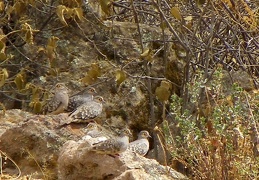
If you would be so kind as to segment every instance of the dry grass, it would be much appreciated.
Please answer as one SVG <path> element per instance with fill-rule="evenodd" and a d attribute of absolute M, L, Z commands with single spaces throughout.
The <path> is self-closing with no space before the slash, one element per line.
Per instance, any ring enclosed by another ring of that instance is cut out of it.
<path fill-rule="evenodd" d="M 190 113 L 188 110 L 181 114 L 181 100 L 178 96 L 173 96 L 172 109 L 174 116 L 173 120 L 168 122 L 166 120 L 163 124 L 163 130 L 166 135 L 166 140 L 168 149 L 171 153 L 174 160 L 180 161 L 188 170 L 193 179 L 256 179 L 259 174 L 259 153 L 258 113 L 259 109 L 258 105 L 259 101 L 258 95 L 258 91 L 248 93 L 235 84 L 231 90 L 231 95 L 225 95 L 222 91 L 221 78 L 215 78 L 213 84 L 216 86 L 207 86 L 206 88 L 214 92 L 214 99 L 211 98 L 202 106 L 204 111 L 199 111 L 198 107 L 195 112 Z M 195 82 L 190 89 L 190 94 L 196 94 L 200 86 L 199 82 Z M 193 98 L 191 103 L 198 102 L 199 96 L 196 96 L 197 100 Z"/>

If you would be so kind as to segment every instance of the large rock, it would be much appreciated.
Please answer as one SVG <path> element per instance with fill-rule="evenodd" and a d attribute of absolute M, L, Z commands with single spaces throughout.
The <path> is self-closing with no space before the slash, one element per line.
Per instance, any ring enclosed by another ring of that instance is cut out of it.
<path fill-rule="evenodd" d="M 22 175 L 33 174 L 31 178 L 39 178 L 56 179 L 57 165 L 57 161 L 60 147 L 69 139 L 77 139 L 82 136 L 80 133 L 68 128 L 64 128 L 58 129 L 59 123 L 63 119 L 67 118 L 67 114 L 53 115 L 54 116 L 35 115 L 19 110 L 14 109 L 12 110 L 8 110 L 5 115 L 1 117 L 0 132 L 0 150 L 6 154 L 9 158 L 5 160 L 3 168 L 4 175 L 6 173 L 14 174 L 18 173 L 18 168 L 9 160 L 12 159 L 17 165 L 21 171 Z"/>
<path fill-rule="evenodd" d="M 93 152 L 89 151 L 90 145 L 84 141 L 80 140 L 84 134 L 83 128 L 87 125 L 83 124 L 79 125 L 71 125 L 60 127 L 60 122 L 65 121 L 69 114 L 49 115 L 35 115 L 19 110 L 7 110 L 4 116 L 0 111 L 0 150 L 4 153 L 3 157 L 8 157 L 7 159 L 3 158 L 3 175 L 12 175 L 17 178 L 18 166 L 22 175 L 28 175 L 33 179 L 78 179 L 76 180 L 85 179 L 142 179 L 186 179 L 183 175 L 171 169 L 170 171 L 165 167 L 161 165 L 156 161 L 134 155 L 130 153 L 126 153 L 117 159 L 110 156 L 97 154 Z"/>
<path fill-rule="evenodd" d="M 61 150 L 58 162 L 59 179 L 66 180 L 89 179 L 101 180 L 102 179 L 130 180 L 135 180 L 144 179 L 155 180 L 162 179 L 160 180 L 175 179 L 187 179 L 186 177 L 170 168 L 161 165 L 155 160 L 148 159 L 144 157 L 135 154 L 129 151 L 124 152 L 124 153 L 117 157 L 113 157 L 108 155 L 99 154 L 91 151 L 91 147 L 87 141 L 72 141 L 72 140 L 65 143 Z"/>

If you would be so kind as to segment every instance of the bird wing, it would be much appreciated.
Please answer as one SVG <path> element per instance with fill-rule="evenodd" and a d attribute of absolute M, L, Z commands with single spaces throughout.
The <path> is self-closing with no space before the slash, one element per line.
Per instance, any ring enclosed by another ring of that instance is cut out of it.
<path fill-rule="evenodd" d="M 81 105 L 87 102 L 92 100 L 93 98 L 93 96 L 89 94 L 84 94 L 86 95 L 79 95 L 73 96 L 69 98 L 69 102 L 68 106 L 67 111 L 72 111 L 74 110 Z"/>
<path fill-rule="evenodd" d="M 113 153 L 115 151 L 116 151 L 117 148 L 115 148 L 119 145 L 117 145 L 117 141 L 114 139 L 108 139 L 108 140 L 95 144 L 94 143 L 93 150 L 96 151 L 100 152 Z"/>
<path fill-rule="evenodd" d="M 76 119 L 83 119 L 87 120 L 88 119 L 92 119 L 99 115 L 101 113 L 102 109 L 102 105 L 98 103 L 94 102 L 87 102 L 83 104 L 76 109 L 70 116 L 71 117 L 72 117 Z"/>
<path fill-rule="evenodd" d="M 149 148 L 148 142 L 146 142 L 142 140 L 138 140 L 131 142 L 128 147 L 128 149 L 129 149 L 133 152 L 135 152 L 141 155 L 145 155 L 147 152 Z"/>
<path fill-rule="evenodd" d="M 44 111 L 45 113 L 49 113 L 54 111 L 59 107 L 61 103 L 57 98 L 53 97 L 51 100 L 50 99 L 46 105 L 45 104 Z"/>

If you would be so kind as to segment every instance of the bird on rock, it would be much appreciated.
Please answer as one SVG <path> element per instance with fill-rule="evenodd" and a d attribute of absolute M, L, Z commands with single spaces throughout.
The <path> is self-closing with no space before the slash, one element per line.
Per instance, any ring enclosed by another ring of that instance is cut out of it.
<path fill-rule="evenodd" d="M 69 101 L 68 106 L 66 111 L 71 112 L 75 110 L 81 105 L 89 101 L 92 101 L 93 99 L 93 95 L 97 93 L 95 89 L 96 88 L 90 87 L 87 90 L 87 92 L 83 94 L 77 95 L 75 95 L 69 98 Z"/>
<path fill-rule="evenodd" d="M 123 152 L 127 150 L 129 143 L 129 135 L 131 135 L 131 133 L 129 129 L 126 128 L 121 131 L 120 135 L 110 139 L 104 141 L 93 145 L 92 150 L 93 151 L 94 151 L 101 154 L 116 155 Z"/>
<path fill-rule="evenodd" d="M 86 135 L 82 137 L 82 140 L 85 141 L 85 140 L 89 142 L 92 145 L 96 143 L 98 143 L 106 140 L 110 138 L 99 125 L 98 125 L 95 123 L 91 122 L 87 125 L 86 130 L 87 128 Z"/>
<path fill-rule="evenodd" d="M 128 148 L 129 150 L 138 154 L 142 156 L 145 156 L 149 149 L 149 143 L 148 138 L 152 136 L 149 135 L 149 132 L 145 130 L 141 131 L 138 135 L 138 139 L 130 143 L 129 144 Z"/>
<path fill-rule="evenodd" d="M 76 122 L 78 120 L 76 119 L 83 120 L 89 120 L 93 119 L 102 113 L 103 105 L 104 101 L 103 97 L 99 96 L 95 96 L 92 101 L 88 101 L 81 105 L 73 112 L 70 114 L 72 115 L 68 116 L 76 120 L 72 121 L 72 122 Z"/>
<path fill-rule="evenodd" d="M 69 99 L 68 93 L 68 89 L 65 85 L 64 83 L 57 83 L 55 87 L 54 94 L 54 95 L 50 101 L 44 106 L 43 111 L 46 114 L 51 114 L 53 115 L 61 113 L 67 108 Z"/>

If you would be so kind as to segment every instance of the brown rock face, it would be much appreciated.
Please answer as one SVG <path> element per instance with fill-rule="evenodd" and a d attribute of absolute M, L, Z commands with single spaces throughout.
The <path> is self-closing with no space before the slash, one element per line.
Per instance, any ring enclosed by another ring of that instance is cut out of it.
<path fill-rule="evenodd" d="M 99 180 L 104 179 L 129 180 L 147 179 L 151 180 L 164 179 L 162 180 L 173 179 L 188 179 L 181 174 L 173 170 L 159 164 L 157 161 L 148 159 L 144 157 L 135 154 L 129 151 L 126 151 L 118 156 L 114 157 L 107 155 L 99 154 L 91 151 L 91 145 L 86 141 L 68 141 L 63 145 L 58 161 L 58 165 L 59 179 L 69 180 L 82 179 L 95 179 Z"/>
<path fill-rule="evenodd" d="M 1 117 L 0 132 L 0 150 L 6 154 L 9 158 L 7 159 L 3 168 L 3 172 L 12 170 L 13 174 L 18 174 L 18 170 L 10 160 L 10 157 L 17 165 L 20 168 L 22 175 L 33 174 L 32 178 L 39 178 L 56 179 L 57 165 L 57 161 L 59 153 L 59 149 L 64 143 L 68 137 L 76 139 L 76 134 L 75 137 L 72 133 L 65 129 L 56 129 L 56 127 L 59 123 L 60 120 L 68 116 L 64 114 L 50 116 L 38 115 L 33 115 L 29 113 L 13 109 L 15 110 L 8 110 L 5 116 Z"/>
<path fill-rule="evenodd" d="M 50 115 L 34 115 L 18 110 L 8 110 L 5 115 L 1 117 L 0 132 L 0 150 L 8 156 L 7 160 L 3 158 L 4 164 L 2 168 L 4 175 L 12 175 L 12 177 L 17 177 L 19 167 L 22 176 L 28 175 L 33 179 L 45 179 L 78 180 L 92 179 L 96 180 L 101 179 L 133 180 L 144 179 L 161 179 L 165 180 L 170 179 L 187 179 L 183 175 L 173 170 L 161 165 L 156 161 L 131 153 L 133 152 L 127 151 L 115 157 L 96 153 L 91 150 L 91 145 L 85 140 L 80 140 L 84 135 L 83 130 L 70 126 L 59 128 L 60 122 L 68 118 L 68 114 Z M 11 158 L 15 164 L 10 161 Z"/>

